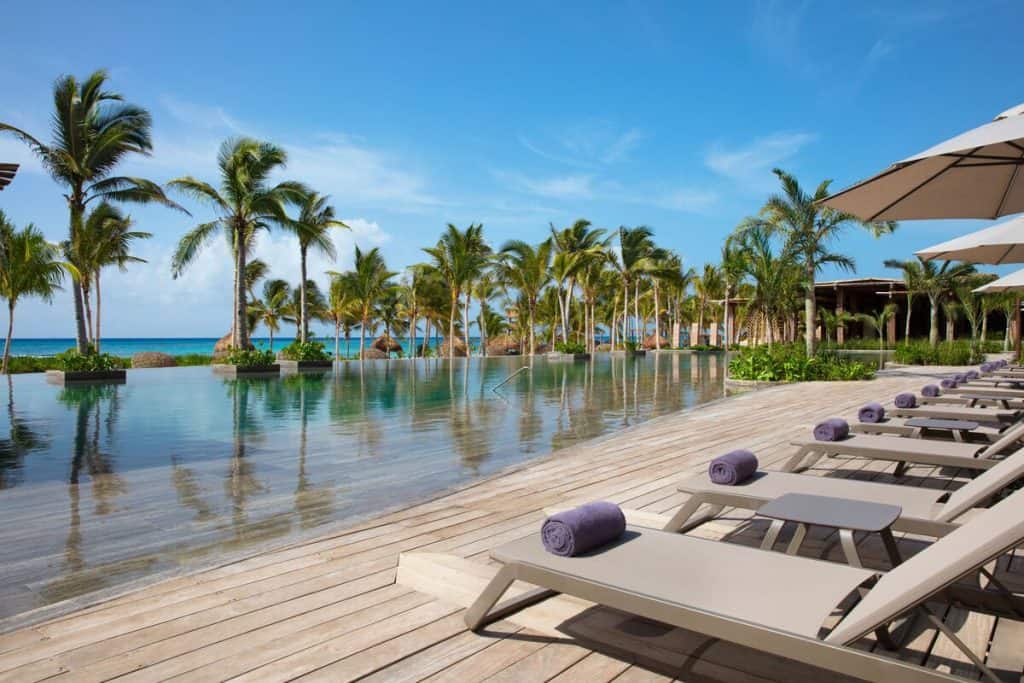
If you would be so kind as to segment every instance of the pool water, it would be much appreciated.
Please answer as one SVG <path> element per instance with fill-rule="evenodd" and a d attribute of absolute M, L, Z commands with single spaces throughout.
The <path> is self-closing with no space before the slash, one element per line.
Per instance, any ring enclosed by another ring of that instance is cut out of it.
<path fill-rule="evenodd" d="M 268 544 L 285 543 L 464 484 L 567 445 L 723 396 L 723 361 L 720 356 L 661 353 L 635 359 L 600 355 L 590 362 L 553 362 L 542 358 L 499 388 L 499 383 L 529 362 L 522 358 L 397 361 L 341 364 L 335 372 L 235 379 L 216 377 L 208 367 L 129 371 L 127 384 L 65 387 L 49 385 L 41 375 L 15 376 L 2 385 L 6 394 L 0 424 L 0 618 L 163 573 L 212 564 Z"/>

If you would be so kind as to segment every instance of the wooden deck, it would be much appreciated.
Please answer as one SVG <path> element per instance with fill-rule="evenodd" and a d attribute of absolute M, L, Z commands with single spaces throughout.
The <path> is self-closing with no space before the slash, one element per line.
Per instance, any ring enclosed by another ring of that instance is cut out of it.
<path fill-rule="evenodd" d="M 794 385 L 748 394 L 651 421 L 608 437 L 570 447 L 531 465 L 330 536 L 268 552 L 229 565 L 159 583 L 55 619 L 0 636 L 0 681 L 290 680 L 467 681 L 782 681 L 825 680 L 822 673 L 781 659 L 558 596 L 493 625 L 481 636 L 467 631 L 462 622 L 463 605 L 494 570 L 487 562 L 490 548 L 538 529 L 545 508 L 604 498 L 649 514 L 669 513 L 684 500 L 674 486 L 678 474 L 703 469 L 712 457 L 734 446 L 754 449 L 769 469 L 791 453 L 790 439 L 806 436 L 815 420 L 834 415 L 852 416 L 859 404 L 921 385 L 921 380 L 900 376 L 859 383 Z M 988 663 L 1016 681 L 1024 670 L 1024 623 L 953 610 L 943 617 Z M 904 655 L 938 669 L 977 678 L 979 672 L 944 636 L 922 629 Z M 765 526 L 736 514 L 704 526 L 693 534 L 753 544 Z M 814 470 L 818 475 L 887 480 L 885 464 L 831 459 Z M 924 486 L 957 486 L 956 480 L 916 467 L 907 478 Z M 830 535 L 818 533 L 805 546 L 802 554 L 839 554 Z M 861 545 L 865 557 L 883 557 L 870 539 Z M 919 540 L 901 538 L 902 551 L 912 553 Z"/>

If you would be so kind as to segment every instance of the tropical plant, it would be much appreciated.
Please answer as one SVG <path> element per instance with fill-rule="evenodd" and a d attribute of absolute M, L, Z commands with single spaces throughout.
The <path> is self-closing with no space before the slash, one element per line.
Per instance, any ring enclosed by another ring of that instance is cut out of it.
<path fill-rule="evenodd" d="M 331 360 L 331 356 L 325 350 L 323 343 L 320 342 L 295 340 L 281 351 L 282 357 L 288 360 L 297 361 L 327 361 Z"/>
<path fill-rule="evenodd" d="M 885 267 L 899 269 L 902 273 L 906 294 L 906 302 L 907 310 L 905 322 L 905 339 L 910 339 L 911 333 L 911 319 L 914 300 L 923 290 L 925 280 L 924 261 L 918 257 L 918 259 L 902 261 L 895 259 L 889 259 L 884 262 Z"/>
<path fill-rule="evenodd" d="M 47 145 L 27 132 L 0 121 L 0 133 L 8 132 L 25 142 L 40 160 L 53 179 L 65 187 L 65 197 L 70 213 L 68 240 L 72 245 L 82 242 L 86 208 L 93 202 L 118 202 L 157 203 L 180 209 L 176 203 L 168 199 L 159 185 L 143 178 L 112 175 L 119 164 L 132 154 L 149 155 L 152 149 L 150 113 L 138 106 L 126 103 L 121 95 L 106 88 L 108 74 L 100 69 L 81 82 L 73 76 L 63 75 L 53 85 L 54 108 L 51 118 L 51 142 Z M 83 297 L 79 280 L 75 279 L 72 288 L 78 350 L 84 353 L 88 344 Z M 71 262 L 76 269 L 72 274 L 76 279 L 81 264 Z"/>
<path fill-rule="evenodd" d="M 311 193 L 299 183 L 288 181 L 270 185 L 270 176 L 285 166 L 287 155 L 283 149 L 272 144 L 247 138 L 235 138 L 224 141 L 218 155 L 220 189 L 188 175 L 170 181 L 169 186 L 213 208 L 219 214 L 216 219 L 197 225 L 181 238 L 172 259 L 172 276 L 178 278 L 209 243 L 219 230 L 225 236 L 234 259 L 234 296 L 232 346 L 245 349 L 250 346 L 247 322 L 247 293 L 244 276 L 249 252 L 260 230 L 266 230 L 273 226 L 290 226 L 291 222 L 286 213 L 286 204 L 298 204 Z"/>
<path fill-rule="evenodd" d="M 933 347 L 939 344 L 939 313 L 942 303 L 952 292 L 960 280 L 975 273 L 974 267 L 969 264 L 944 261 L 939 265 L 934 261 L 926 261 L 918 257 L 919 268 L 897 260 L 888 260 L 884 262 L 885 267 L 901 269 L 905 274 L 908 270 L 914 271 L 915 289 L 928 297 L 930 305 L 930 323 L 929 342 Z"/>
<path fill-rule="evenodd" d="M 248 368 L 257 368 L 267 367 L 275 364 L 275 357 L 273 351 L 269 349 L 241 348 L 231 348 L 224 359 L 227 364 Z"/>
<path fill-rule="evenodd" d="M 884 351 L 885 343 L 885 330 L 887 322 L 896 314 L 897 307 L 893 304 L 888 304 L 882 309 L 871 314 L 862 313 L 855 316 L 855 318 L 876 334 L 878 338 L 879 349 Z"/>
<path fill-rule="evenodd" d="M 249 309 L 256 323 L 261 323 L 267 328 L 269 337 L 269 347 L 273 349 L 274 335 L 280 328 L 280 323 L 289 320 L 291 288 L 287 282 L 281 279 L 274 279 L 264 282 L 262 298 L 257 300 L 250 304 Z"/>
<path fill-rule="evenodd" d="M 439 275 L 449 288 L 450 298 L 448 345 L 449 358 L 454 358 L 455 350 L 455 327 L 462 295 L 482 273 L 488 262 L 489 250 L 482 237 L 483 224 L 472 224 L 463 231 L 449 223 L 435 247 L 422 248 L 432 259 L 428 265 Z M 469 299 L 468 296 L 463 316 L 463 326 L 468 350 Z"/>
<path fill-rule="evenodd" d="M 55 359 L 57 368 L 64 372 L 103 372 L 121 368 L 122 360 L 109 354 L 97 352 L 93 347 L 87 346 L 85 354 L 80 352 L 76 349 L 69 349 L 64 352 L 56 354 Z"/>
<path fill-rule="evenodd" d="M 360 336 L 359 355 L 361 360 L 364 356 L 366 332 L 370 324 L 372 311 L 385 290 L 391 287 L 391 278 L 396 274 L 388 270 L 378 246 L 364 252 L 356 245 L 354 255 L 354 268 L 343 275 L 346 288 L 357 304 L 359 311 Z"/>
<path fill-rule="evenodd" d="M 961 279 L 955 283 L 954 292 L 959 302 L 960 309 L 971 328 L 972 342 L 977 343 L 981 336 L 981 332 L 986 313 L 985 301 L 987 297 L 973 290 L 996 279 L 996 275 L 989 273 L 979 273 Z"/>
<path fill-rule="evenodd" d="M 41 232 L 32 223 L 18 231 L 0 210 L 0 297 L 6 298 L 8 310 L 8 328 L 0 372 L 8 373 L 16 307 L 19 300 L 29 297 L 38 297 L 49 303 L 60 288 L 67 267 L 59 258 L 59 249 L 47 241 Z"/>
<path fill-rule="evenodd" d="M 787 382 L 810 381 L 845 381 L 871 379 L 874 375 L 874 370 L 866 364 L 826 352 L 808 355 L 804 344 L 778 344 L 773 347 L 758 346 L 741 349 L 731 360 L 729 366 L 729 376 L 733 379 L 753 381 Z"/>
<path fill-rule="evenodd" d="M 746 225 L 736 234 L 734 244 L 744 265 L 745 272 L 753 281 L 753 291 L 748 306 L 749 314 L 755 313 L 759 315 L 765 330 L 765 335 L 769 348 L 774 344 L 776 324 L 786 309 L 787 302 L 799 281 L 800 275 L 794 261 L 786 251 L 776 254 L 772 242 L 770 229 L 763 225 Z"/>
<path fill-rule="evenodd" d="M 856 320 L 855 316 L 845 311 L 830 311 L 827 309 L 818 309 L 818 315 L 825 332 L 826 343 L 831 344 L 834 339 L 838 339 L 837 331 L 842 328 L 845 328 L 846 323 Z"/>
<path fill-rule="evenodd" d="M 618 231 L 620 251 L 618 258 L 612 260 L 612 265 L 620 272 L 623 291 L 623 302 L 624 338 L 628 338 L 631 332 L 629 323 L 630 315 L 630 294 L 633 294 L 633 315 L 632 338 L 641 336 L 639 311 L 640 283 L 645 274 L 653 268 L 655 263 L 667 256 L 667 251 L 656 246 L 653 240 L 653 232 L 648 226 L 640 226 L 633 228 L 621 226 Z"/>
<path fill-rule="evenodd" d="M 324 312 L 324 318 L 333 325 L 334 333 L 334 358 L 340 360 L 340 351 L 339 342 L 342 330 L 345 330 L 346 346 L 352 329 L 358 321 L 359 311 L 357 303 L 348 288 L 349 281 L 344 275 L 335 273 L 331 276 L 326 306 Z"/>
<path fill-rule="evenodd" d="M 820 269 L 827 264 L 846 270 L 854 270 L 854 261 L 849 257 L 829 250 L 830 243 L 837 239 L 847 227 L 854 225 L 865 227 L 876 236 L 892 232 L 897 226 L 891 222 L 866 222 L 851 214 L 836 210 L 821 203 L 829 194 L 830 180 L 822 181 L 811 193 L 807 192 L 791 174 L 777 168 L 772 171 L 780 180 L 783 192 L 770 196 L 756 217 L 745 220 L 746 228 L 760 226 L 782 236 L 786 244 L 785 250 L 802 268 L 802 284 L 804 291 L 805 325 L 805 342 L 807 354 L 812 355 L 815 348 L 815 327 L 816 319 L 815 278 Z"/>
<path fill-rule="evenodd" d="M 546 240 L 535 246 L 521 240 L 510 240 L 502 245 L 499 252 L 497 272 L 499 277 L 516 289 L 526 305 L 527 320 L 526 325 L 528 336 L 528 351 L 531 356 L 535 353 L 536 345 L 535 334 L 539 299 L 542 291 L 550 279 L 549 268 L 553 247 L 551 240 Z"/>
<path fill-rule="evenodd" d="M 554 263 L 552 269 L 552 276 L 559 295 L 559 307 L 564 341 L 568 340 L 571 310 L 576 279 L 581 270 L 590 262 L 597 260 L 604 262 L 604 255 L 610 240 L 605 238 L 605 230 L 592 228 L 591 221 L 579 219 L 572 225 L 561 230 L 550 224 L 551 242 L 554 249 Z"/>
<path fill-rule="evenodd" d="M 346 224 L 336 218 L 334 207 L 328 204 L 329 197 L 310 191 L 302 197 L 299 216 L 289 224 L 289 228 L 295 232 L 299 242 L 300 252 L 299 323 L 299 340 L 306 342 L 309 332 L 309 316 L 307 304 L 307 257 L 310 249 L 318 251 L 332 260 L 336 259 L 336 249 L 330 233 L 331 228 L 349 228 Z"/>

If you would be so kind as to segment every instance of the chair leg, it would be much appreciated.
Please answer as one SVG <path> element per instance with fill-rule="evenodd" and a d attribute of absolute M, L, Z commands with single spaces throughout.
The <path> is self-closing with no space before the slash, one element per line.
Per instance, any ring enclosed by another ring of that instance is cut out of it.
<path fill-rule="evenodd" d="M 693 494 L 679 509 L 661 530 L 671 532 L 684 533 L 708 521 L 721 513 L 725 506 L 708 502 L 707 496 L 700 494 Z M 699 515 L 695 514 L 704 503 L 709 504 L 709 510 Z"/>
<path fill-rule="evenodd" d="M 504 565 L 487 585 L 480 595 L 467 610 L 464 616 L 464 621 L 470 630 L 476 631 L 486 625 L 547 598 L 557 594 L 557 591 L 543 588 L 536 588 L 504 602 L 494 607 L 515 580 L 515 571 L 512 566 Z"/>
<path fill-rule="evenodd" d="M 816 452 L 812 451 L 812 447 L 803 446 L 782 466 L 781 471 L 786 472 L 801 472 L 808 469 L 821 459 L 825 454 L 823 451 Z"/>

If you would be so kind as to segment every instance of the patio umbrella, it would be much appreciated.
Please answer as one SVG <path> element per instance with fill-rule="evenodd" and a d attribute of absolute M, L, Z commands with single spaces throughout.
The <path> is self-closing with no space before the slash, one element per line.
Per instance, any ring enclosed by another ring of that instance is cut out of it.
<path fill-rule="evenodd" d="M 1010 291 L 1020 291 L 1024 290 L 1024 269 L 1022 269 L 981 286 L 973 290 L 975 293 L 986 293 Z"/>
<path fill-rule="evenodd" d="M 1020 171 L 1024 162 L 1024 103 L 1000 114 L 991 122 L 966 132 L 892 165 L 880 173 L 828 197 L 821 203 L 869 221 L 952 218 L 994 218 L 1024 212 L 1024 174 Z"/>
<path fill-rule="evenodd" d="M 1017 217 L 969 234 L 915 252 L 916 255 L 926 260 L 938 259 L 947 260 L 957 260 L 972 263 L 998 264 L 1011 263 L 1024 263 L 1024 217 Z"/>

